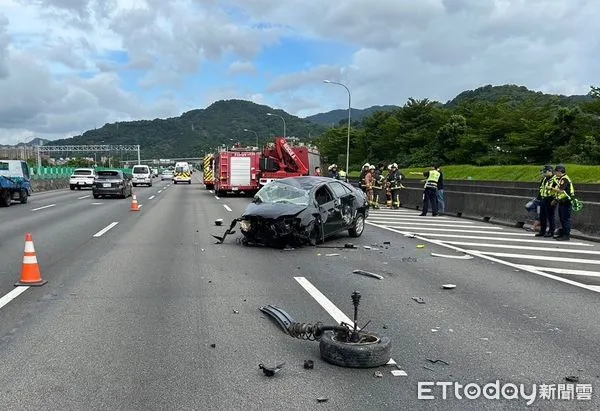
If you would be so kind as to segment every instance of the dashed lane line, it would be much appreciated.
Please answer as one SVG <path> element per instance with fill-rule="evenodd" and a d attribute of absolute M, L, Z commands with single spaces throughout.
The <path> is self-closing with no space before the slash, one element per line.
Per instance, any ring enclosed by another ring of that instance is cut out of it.
<path fill-rule="evenodd" d="M 45 209 L 56 206 L 56 204 L 52 204 L 48 205 L 32 209 L 32 211 L 36 211 Z"/>
<path fill-rule="evenodd" d="M 30 287 L 28 286 L 17 286 L 17 287 L 2 297 L 0 299 L 0 309 L 24 292 Z"/>
<path fill-rule="evenodd" d="M 96 238 L 103 236 L 106 232 L 107 232 L 113 228 L 119 223 L 117 222 L 113 222 L 92 236 Z"/>
<path fill-rule="evenodd" d="M 224 204 L 223 203 L 223 207 L 229 212 L 232 212 L 232 210 L 228 205 Z"/>
<path fill-rule="evenodd" d="M 309 280 L 304 277 L 293 277 L 317 302 L 338 324 L 344 323 L 352 325 L 353 321 L 347 316 L 332 302 L 313 285 Z M 397 365 L 396 360 L 390 359 L 387 365 Z M 406 371 L 400 370 L 399 376 L 407 376 Z M 361 330 L 358 326 L 357 330 Z"/>
<path fill-rule="evenodd" d="M 215 199 L 220 200 L 220 196 L 219 198 L 216 194 L 215 197 L 214 195 Z"/>
<path fill-rule="evenodd" d="M 600 286 L 594 286 L 581 283 L 554 275 L 541 271 L 540 269 L 513 263 L 496 258 L 490 255 L 486 255 L 476 250 L 466 250 L 440 241 L 414 234 L 409 231 L 402 231 L 389 227 L 372 223 L 367 221 L 367 224 L 392 232 L 403 235 L 413 234 L 414 238 L 459 252 L 479 257 L 483 259 L 514 268 L 523 270 L 527 272 L 558 281 L 581 288 L 600 293 Z"/>
<path fill-rule="evenodd" d="M 91 197 L 91 195 L 86 195 L 84 196 L 79 197 L 76 199 L 80 200 L 85 199 Z"/>
<path fill-rule="evenodd" d="M 153 195 L 149 197 L 149 200 L 151 200 L 155 198 L 155 195 Z"/>

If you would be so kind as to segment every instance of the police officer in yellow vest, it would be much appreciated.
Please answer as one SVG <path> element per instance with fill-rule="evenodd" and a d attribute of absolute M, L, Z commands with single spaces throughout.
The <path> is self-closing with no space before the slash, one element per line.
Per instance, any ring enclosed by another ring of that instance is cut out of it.
<path fill-rule="evenodd" d="M 437 188 L 437 184 L 439 180 L 440 176 L 440 172 L 436 171 L 440 166 L 434 165 L 431 170 L 427 171 L 423 173 L 425 180 L 423 199 L 423 206 L 421 216 L 427 215 L 429 204 L 431 202 L 432 210 L 432 216 L 438 216 Z"/>
<path fill-rule="evenodd" d="M 553 166 L 547 164 L 542 170 L 543 177 L 540 183 L 538 198 L 540 201 L 540 231 L 534 236 L 539 237 L 552 237 L 555 230 L 555 222 L 556 204 L 552 202 L 556 199 L 556 194 L 552 189 L 558 187 L 558 180 L 554 174 Z"/>
<path fill-rule="evenodd" d="M 572 208 L 572 200 L 575 194 L 573 183 L 567 175 L 565 165 L 560 164 L 555 167 L 555 171 L 558 182 L 558 187 L 552 189 L 556 194 L 556 199 L 552 201 L 558 205 L 558 213 L 561 225 L 561 229 L 559 234 L 554 236 L 556 240 L 562 241 L 566 241 L 570 240 Z"/>

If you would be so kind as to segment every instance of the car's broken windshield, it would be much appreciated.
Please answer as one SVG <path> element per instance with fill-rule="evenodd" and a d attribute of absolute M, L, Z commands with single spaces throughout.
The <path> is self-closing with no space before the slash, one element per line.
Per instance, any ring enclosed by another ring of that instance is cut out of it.
<path fill-rule="evenodd" d="M 292 204 L 305 206 L 309 204 L 309 192 L 307 191 L 290 185 L 277 182 L 271 182 L 265 186 L 257 193 L 255 198 L 259 200 L 258 202 L 267 203 Z"/>

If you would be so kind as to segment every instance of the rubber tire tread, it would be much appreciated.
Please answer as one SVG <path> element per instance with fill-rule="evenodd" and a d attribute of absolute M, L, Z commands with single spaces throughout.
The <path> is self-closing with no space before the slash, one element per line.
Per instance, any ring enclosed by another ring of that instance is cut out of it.
<path fill-rule="evenodd" d="M 370 344 L 350 344 L 337 341 L 333 339 L 334 333 L 330 331 L 324 333 L 320 341 L 320 350 L 321 358 L 327 362 L 339 366 L 351 368 L 372 368 L 382 366 L 387 364 L 391 357 L 391 340 L 385 336 L 377 336 L 381 339 L 378 343 Z"/>

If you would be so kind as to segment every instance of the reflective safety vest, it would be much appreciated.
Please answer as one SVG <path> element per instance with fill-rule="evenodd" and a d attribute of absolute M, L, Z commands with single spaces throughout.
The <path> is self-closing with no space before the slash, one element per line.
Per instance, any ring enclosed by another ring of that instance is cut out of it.
<path fill-rule="evenodd" d="M 539 191 L 540 193 L 540 197 L 543 198 L 555 197 L 555 193 L 551 190 L 554 187 L 558 187 L 558 180 L 556 176 L 553 176 L 549 178 L 545 177 L 541 180 L 540 185 Z"/>
<path fill-rule="evenodd" d="M 429 170 L 429 175 L 425 183 L 425 188 L 437 188 L 437 184 L 439 180 L 441 173 L 436 170 Z"/>
<path fill-rule="evenodd" d="M 569 183 L 569 186 L 568 191 L 562 192 L 557 195 L 557 199 L 562 202 L 566 202 L 574 197 L 575 193 L 574 187 L 572 182 L 566 174 L 559 179 L 558 180 L 558 188 L 561 188 L 563 180 L 567 180 L 565 181 Z"/>

